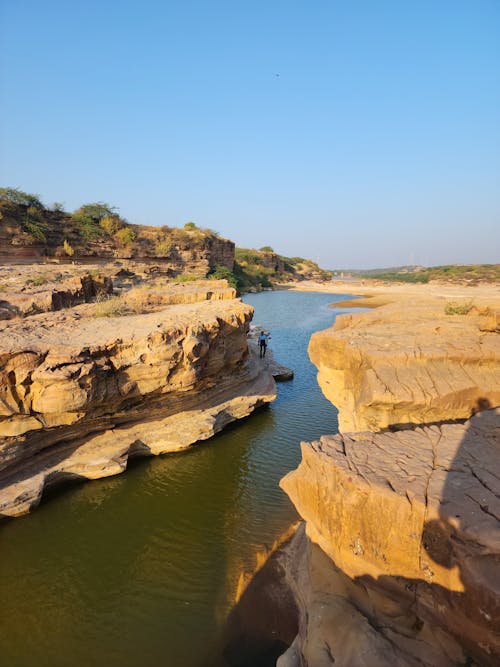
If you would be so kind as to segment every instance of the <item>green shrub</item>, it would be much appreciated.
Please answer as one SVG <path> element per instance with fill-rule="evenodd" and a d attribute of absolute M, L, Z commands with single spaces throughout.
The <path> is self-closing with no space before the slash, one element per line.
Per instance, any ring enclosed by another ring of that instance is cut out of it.
<path fill-rule="evenodd" d="M 99 224 L 102 229 L 110 236 L 114 235 L 123 225 L 121 220 L 118 216 L 112 215 L 107 215 L 100 219 Z"/>
<path fill-rule="evenodd" d="M 174 282 L 185 282 L 194 281 L 199 279 L 197 275 L 191 274 L 180 274 L 174 278 Z"/>
<path fill-rule="evenodd" d="M 189 230 L 191 230 L 198 229 L 197 225 L 193 222 L 192 221 L 185 223 L 184 228 L 184 229 Z"/>
<path fill-rule="evenodd" d="M 165 240 L 161 240 L 156 243 L 155 248 L 155 255 L 159 257 L 165 257 L 169 255 L 172 250 L 172 242 Z"/>
<path fill-rule="evenodd" d="M 34 286 L 36 287 L 41 286 L 50 282 L 50 276 L 46 273 L 42 273 L 32 279 L 27 279 L 25 283 L 28 287 L 28 285 Z"/>
<path fill-rule="evenodd" d="M 46 237 L 44 231 L 44 225 L 37 221 L 31 220 L 29 219 L 25 221 L 24 226 L 26 232 L 36 240 L 42 243 L 46 243 Z"/>
<path fill-rule="evenodd" d="M 471 311 L 472 307 L 472 300 L 462 304 L 455 302 L 450 302 L 446 304 L 444 311 L 446 315 L 467 315 Z"/>
<path fill-rule="evenodd" d="M 73 215 L 87 218 L 98 221 L 107 216 L 115 216 L 116 207 L 112 207 L 103 202 L 96 202 L 83 205 L 75 211 Z"/>
<path fill-rule="evenodd" d="M 134 230 L 129 227 L 124 227 L 116 232 L 114 237 L 118 242 L 124 246 L 127 246 L 132 244 L 136 237 Z"/>
<path fill-rule="evenodd" d="M 27 209 L 24 224 L 25 231 L 31 235 L 36 240 L 43 243 L 46 243 L 46 238 L 45 233 L 47 226 L 43 219 L 42 211 L 35 206 L 30 205 Z"/>
<path fill-rule="evenodd" d="M 240 264 L 239 262 L 235 261 L 233 272 L 236 278 L 238 291 L 243 292 L 253 289 L 259 291 L 265 288 L 273 287 L 270 278 L 273 271 L 271 269 L 254 264 Z"/>
<path fill-rule="evenodd" d="M 27 193 L 15 188 L 0 188 L 0 200 L 27 207 L 32 206 L 43 211 L 44 207 L 42 204 L 38 195 Z"/>
<path fill-rule="evenodd" d="M 255 264 L 262 264 L 262 258 L 256 250 L 252 249 L 240 248 L 235 248 L 235 258 L 238 263 Z"/>
<path fill-rule="evenodd" d="M 97 238 L 101 235 L 101 230 L 98 221 L 86 217 L 73 214 L 72 219 L 76 226 L 81 237 L 86 241 L 91 240 Z"/>
<path fill-rule="evenodd" d="M 223 265 L 217 265 L 212 268 L 208 275 L 209 279 L 217 280 L 220 279 L 226 279 L 229 285 L 230 286 L 238 290 L 238 283 L 237 278 L 233 272 L 231 272 L 229 268 Z"/>
<path fill-rule="evenodd" d="M 270 246 L 264 246 L 259 249 L 260 252 L 273 253 L 274 253 L 274 249 Z"/>
<path fill-rule="evenodd" d="M 79 229 L 80 234 L 84 240 L 89 240 L 100 237 L 103 231 L 100 225 L 100 221 L 106 217 L 115 217 L 115 207 L 111 207 L 107 204 L 102 202 L 97 202 L 83 205 L 72 214 L 72 219 Z"/>
<path fill-rule="evenodd" d="M 430 278 L 428 274 L 423 272 L 412 273 L 386 272 L 388 273 L 366 274 L 366 277 L 391 282 L 417 283 L 421 283 L 425 284 L 428 283 Z"/>

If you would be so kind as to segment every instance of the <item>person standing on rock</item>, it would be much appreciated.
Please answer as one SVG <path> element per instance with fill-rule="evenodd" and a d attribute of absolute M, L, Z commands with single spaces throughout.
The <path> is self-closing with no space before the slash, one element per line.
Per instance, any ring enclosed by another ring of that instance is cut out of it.
<path fill-rule="evenodd" d="M 258 338 L 259 350 L 260 354 L 260 358 L 265 357 L 267 346 L 268 335 L 262 330 Z"/>

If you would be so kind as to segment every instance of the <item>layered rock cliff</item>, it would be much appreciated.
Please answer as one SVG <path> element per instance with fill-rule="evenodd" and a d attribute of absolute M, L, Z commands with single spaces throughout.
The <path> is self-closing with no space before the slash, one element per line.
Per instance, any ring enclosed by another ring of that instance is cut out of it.
<path fill-rule="evenodd" d="M 158 454 L 182 449 L 217 432 L 234 419 L 241 418 L 275 397 L 274 380 L 249 352 L 246 336 L 253 309 L 235 299 L 235 291 L 207 281 L 205 289 L 186 286 L 186 304 L 179 296 L 179 288 L 171 287 L 170 294 L 160 292 L 148 305 L 147 292 L 143 292 L 146 313 L 96 318 L 96 304 L 78 306 L 68 310 L 41 314 L 0 324 L 0 516 L 15 516 L 27 512 L 39 502 L 45 487 L 66 479 L 95 478 L 122 472 L 131 456 Z"/>
<path fill-rule="evenodd" d="M 324 550 L 345 574 L 411 603 L 416 614 L 427 623 L 436 624 L 460 640 L 468 653 L 484 664 L 494 664 L 500 654 L 500 615 L 498 605 L 500 594 L 500 504 L 498 496 L 500 485 L 500 410 L 489 410 L 480 413 L 465 423 L 445 424 L 394 433 L 352 434 L 322 437 L 320 441 L 302 444 L 302 461 L 298 468 L 282 480 L 282 485 L 306 522 L 308 536 Z"/>
<path fill-rule="evenodd" d="M 57 258 L 65 260 L 90 259 L 108 261 L 112 259 L 134 259 L 149 263 L 168 275 L 188 274 L 203 278 L 216 266 L 226 266 L 231 272 L 234 266 L 235 244 L 230 240 L 221 238 L 211 230 L 202 230 L 192 223 L 182 229 L 131 224 L 109 211 L 110 215 L 105 216 L 106 206 L 94 205 L 89 208 L 102 209 L 94 212 L 94 217 L 88 214 L 82 217 L 81 210 L 73 214 L 47 209 L 37 200 L 32 204 L 13 201 L 0 192 L 0 258 L 2 262 L 29 263 L 49 258 Z"/>
<path fill-rule="evenodd" d="M 325 395 L 339 410 L 339 427 L 342 432 L 375 431 L 396 425 L 425 424 L 456 419 L 466 419 L 482 407 L 482 401 L 486 398 L 493 407 L 500 404 L 500 319 L 492 308 L 475 309 L 466 315 L 446 315 L 444 303 L 431 303 L 412 307 L 390 304 L 372 312 L 338 317 L 333 328 L 312 335 L 309 349 L 310 357 L 318 369 L 318 381 Z"/>
<path fill-rule="evenodd" d="M 500 662 L 500 422 L 498 310 L 493 306 L 471 309 L 469 315 L 446 315 L 442 303 L 390 305 L 373 312 L 339 317 L 333 329 L 313 335 L 309 354 L 318 367 L 322 390 L 338 408 L 341 433 L 303 444 L 301 465 L 281 482 L 305 522 L 306 536 L 300 532 L 270 560 L 269 568 L 286 596 L 292 594 L 294 603 L 287 606 L 299 630 L 295 640 L 278 661 L 279 667 L 394 664 L 435 667 L 470 664 L 492 667 Z"/>

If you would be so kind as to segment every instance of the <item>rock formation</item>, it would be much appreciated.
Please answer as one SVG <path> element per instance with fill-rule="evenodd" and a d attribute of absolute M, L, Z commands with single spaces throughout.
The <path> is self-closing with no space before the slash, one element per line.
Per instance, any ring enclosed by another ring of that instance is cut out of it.
<path fill-rule="evenodd" d="M 302 445 L 302 462 L 281 481 L 305 523 L 288 544 L 277 551 L 250 585 L 252 599 L 258 604 L 258 581 L 274 576 L 272 603 L 277 613 L 296 614 L 285 626 L 300 628 L 292 644 L 278 660 L 279 667 L 404 665 L 436 667 L 468 664 L 492 667 L 500 663 L 500 398 L 498 310 L 493 307 L 470 309 L 469 315 L 446 315 L 442 302 L 422 300 L 411 307 L 391 304 L 370 313 L 340 316 L 332 329 L 313 335 L 309 352 L 319 371 L 319 381 L 326 396 L 338 407 L 341 433 Z M 279 602 L 291 594 L 294 602 L 280 611 Z"/>
<path fill-rule="evenodd" d="M 103 227 L 97 217 L 83 226 L 78 215 L 47 209 L 39 201 L 33 206 L 12 201 L 5 194 L 0 199 L 0 260 L 4 263 L 31 263 L 49 258 L 58 258 L 64 261 L 93 258 L 100 261 L 116 259 L 133 259 L 151 263 L 170 275 L 189 274 L 202 278 L 215 266 L 220 265 L 232 270 L 234 266 L 235 245 L 232 241 L 218 237 L 213 231 L 187 226 L 181 229 L 130 224 L 115 215 L 111 216 L 111 228 Z M 64 248 L 64 242 L 69 243 L 70 255 Z M 127 234 L 119 236 L 125 229 Z"/>
<path fill-rule="evenodd" d="M 31 288 L 27 291 L 10 292 L 5 299 L 0 300 L 0 319 L 12 319 L 19 316 L 23 317 L 43 312 L 60 310 L 84 303 L 90 302 L 99 295 L 110 295 L 113 291 L 113 282 L 109 276 L 92 276 L 87 274 L 80 277 L 71 277 L 48 286 L 46 285 Z"/>
<path fill-rule="evenodd" d="M 442 304 L 416 305 L 412 308 L 391 304 L 372 312 L 338 317 L 333 328 L 313 334 L 309 348 L 310 358 L 318 368 L 318 381 L 325 395 L 339 410 L 339 425 L 341 432 L 376 431 L 395 425 L 424 424 L 456 419 L 466 419 L 481 407 L 482 399 L 487 398 L 492 406 L 500 405 L 500 327 L 498 317 L 492 309 L 474 310 L 468 315 L 446 315 Z"/>
<path fill-rule="evenodd" d="M 302 444 L 302 463 L 282 480 L 282 485 L 306 522 L 308 536 L 350 577 L 380 588 L 394 597 L 410 602 L 419 618 L 454 635 L 481 664 L 494 664 L 500 655 L 500 615 L 498 605 L 500 593 L 500 503 L 498 496 L 500 481 L 500 410 L 487 410 L 464 423 L 446 424 L 388 433 L 323 436 L 320 441 Z"/>
<path fill-rule="evenodd" d="M 272 350 L 268 347 L 265 357 L 259 359 L 260 367 L 271 373 L 271 374 L 276 382 L 286 382 L 294 379 L 294 372 L 295 371 L 278 363 L 274 358 Z M 257 325 L 252 324 L 249 329 L 248 340 L 249 345 L 256 358 L 259 356 L 259 349 L 257 341 L 260 332 L 262 328 Z"/>
<path fill-rule="evenodd" d="M 276 396 L 272 376 L 258 365 L 249 351 L 246 339 L 252 308 L 235 299 L 235 291 L 209 280 L 204 286 L 171 287 L 162 291 L 148 305 L 147 292 L 142 293 L 146 312 L 119 317 L 95 317 L 96 304 L 92 304 L 0 323 L 0 516 L 15 516 L 27 512 L 39 502 L 45 487 L 66 479 L 95 478 L 122 472 L 131 456 L 158 454 L 182 449 L 219 431 L 229 422 L 247 415 Z M 183 291 L 187 303 L 181 303 Z"/>

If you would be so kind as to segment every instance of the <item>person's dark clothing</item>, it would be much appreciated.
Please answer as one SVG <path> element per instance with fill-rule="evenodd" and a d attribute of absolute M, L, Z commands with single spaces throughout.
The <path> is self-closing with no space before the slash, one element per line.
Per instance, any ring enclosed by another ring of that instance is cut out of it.
<path fill-rule="evenodd" d="M 258 339 L 260 355 L 260 358 L 264 357 L 266 352 L 267 346 L 267 337 L 265 334 L 261 334 Z"/>

